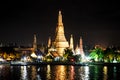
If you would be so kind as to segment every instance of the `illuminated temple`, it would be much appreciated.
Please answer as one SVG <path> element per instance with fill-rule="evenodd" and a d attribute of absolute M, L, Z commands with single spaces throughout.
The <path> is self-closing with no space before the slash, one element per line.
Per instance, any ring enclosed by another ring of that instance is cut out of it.
<path fill-rule="evenodd" d="M 85 57 L 83 49 L 82 37 L 80 37 L 79 46 L 78 44 L 76 48 L 74 51 L 74 46 L 73 35 L 70 36 L 70 39 L 69 43 L 66 39 L 64 32 L 64 28 L 62 20 L 62 15 L 60 10 L 58 16 L 58 21 L 56 29 L 55 38 L 53 42 L 52 43 L 51 45 L 51 38 L 49 37 L 48 41 L 48 45 L 49 51 L 48 49 L 49 52 L 54 51 L 52 52 L 57 52 L 58 56 L 63 56 L 64 52 L 64 49 L 68 48 L 71 49 L 74 55 L 81 55 L 84 60 L 84 55 Z"/>
<path fill-rule="evenodd" d="M 58 23 L 57 24 L 55 38 L 54 45 L 57 51 L 60 56 L 63 56 L 64 50 L 65 48 L 69 47 L 68 41 L 66 39 L 64 33 L 64 28 L 62 20 L 62 15 L 60 10 L 59 12 L 58 19 Z"/>

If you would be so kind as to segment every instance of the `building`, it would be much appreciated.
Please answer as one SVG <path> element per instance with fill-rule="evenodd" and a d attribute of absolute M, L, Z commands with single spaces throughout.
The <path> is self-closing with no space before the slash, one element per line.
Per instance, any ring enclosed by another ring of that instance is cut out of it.
<path fill-rule="evenodd" d="M 61 11 L 59 11 L 58 20 L 57 26 L 56 29 L 55 38 L 54 45 L 57 51 L 57 53 L 61 56 L 63 56 L 64 52 L 64 49 L 69 47 L 68 41 L 66 39 L 64 32 L 64 28 L 62 20 L 62 16 Z"/>

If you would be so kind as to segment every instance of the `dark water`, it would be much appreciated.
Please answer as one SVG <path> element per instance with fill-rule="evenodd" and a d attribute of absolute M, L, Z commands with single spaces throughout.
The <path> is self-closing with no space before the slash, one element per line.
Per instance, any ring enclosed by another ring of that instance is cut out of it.
<path fill-rule="evenodd" d="M 120 80 L 120 66 L 102 66 L 98 65 L 86 66 L 79 66 L 57 65 L 52 65 L 36 66 L 14 66 L 4 65 L 0 65 L 0 80 Z"/>

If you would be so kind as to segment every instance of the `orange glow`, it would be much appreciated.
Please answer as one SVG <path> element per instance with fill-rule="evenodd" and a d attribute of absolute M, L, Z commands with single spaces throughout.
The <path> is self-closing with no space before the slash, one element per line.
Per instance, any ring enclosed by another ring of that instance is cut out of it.
<path fill-rule="evenodd" d="M 55 71 L 54 69 L 55 73 L 55 77 L 52 79 L 57 80 L 66 80 L 67 78 L 66 79 L 67 76 L 66 67 L 61 65 L 57 66 L 55 66 Z"/>
<path fill-rule="evenodd" d="M 68 79 L 69 80 L 74 80 L 74 74 L 75 76 L 74 70 L 74 66 L 70 66 L 68 74 L 69 74 Z"/>

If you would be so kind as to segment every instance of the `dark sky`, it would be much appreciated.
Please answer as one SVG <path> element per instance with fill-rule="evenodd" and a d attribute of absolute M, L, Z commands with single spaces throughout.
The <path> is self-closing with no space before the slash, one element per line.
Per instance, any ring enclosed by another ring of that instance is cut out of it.
<path fill-rule="evenodd" d="M 65 28 L 65 35 L 68 41 L 69 41 L 70 35 L 72 33 L 75 41 L 75 45 L 78 42 L 81 35 L 83 37 L 83 41 L 85 45 L 92 45 L 99 44 L 104 46 L 113 45 L 120 45 L 120 28 L 119 30 L 120 24 L 120 7 L 119 2 L 116 1 L 118 0 L 111 0 L 113 1 L 107 0 L 80 0 L 32 0 L 34 1 L 28 0 L 11 0 L 7 1 L 2 1 L 0 4 L 0 42 L 5 43 L 11 42 L 15 42 L 19 44 L 23 44 L 27 45 L 32 44 L 33 40 L 33 34 L 36 33 L 37 37 L 38 43 L 42 43 L 46 44 L 49 36 L 53 37 L 54 39 L 56 24 L 57 26 L 58 11 L 60 10 L 62 11 L 64 28 Z"/>

